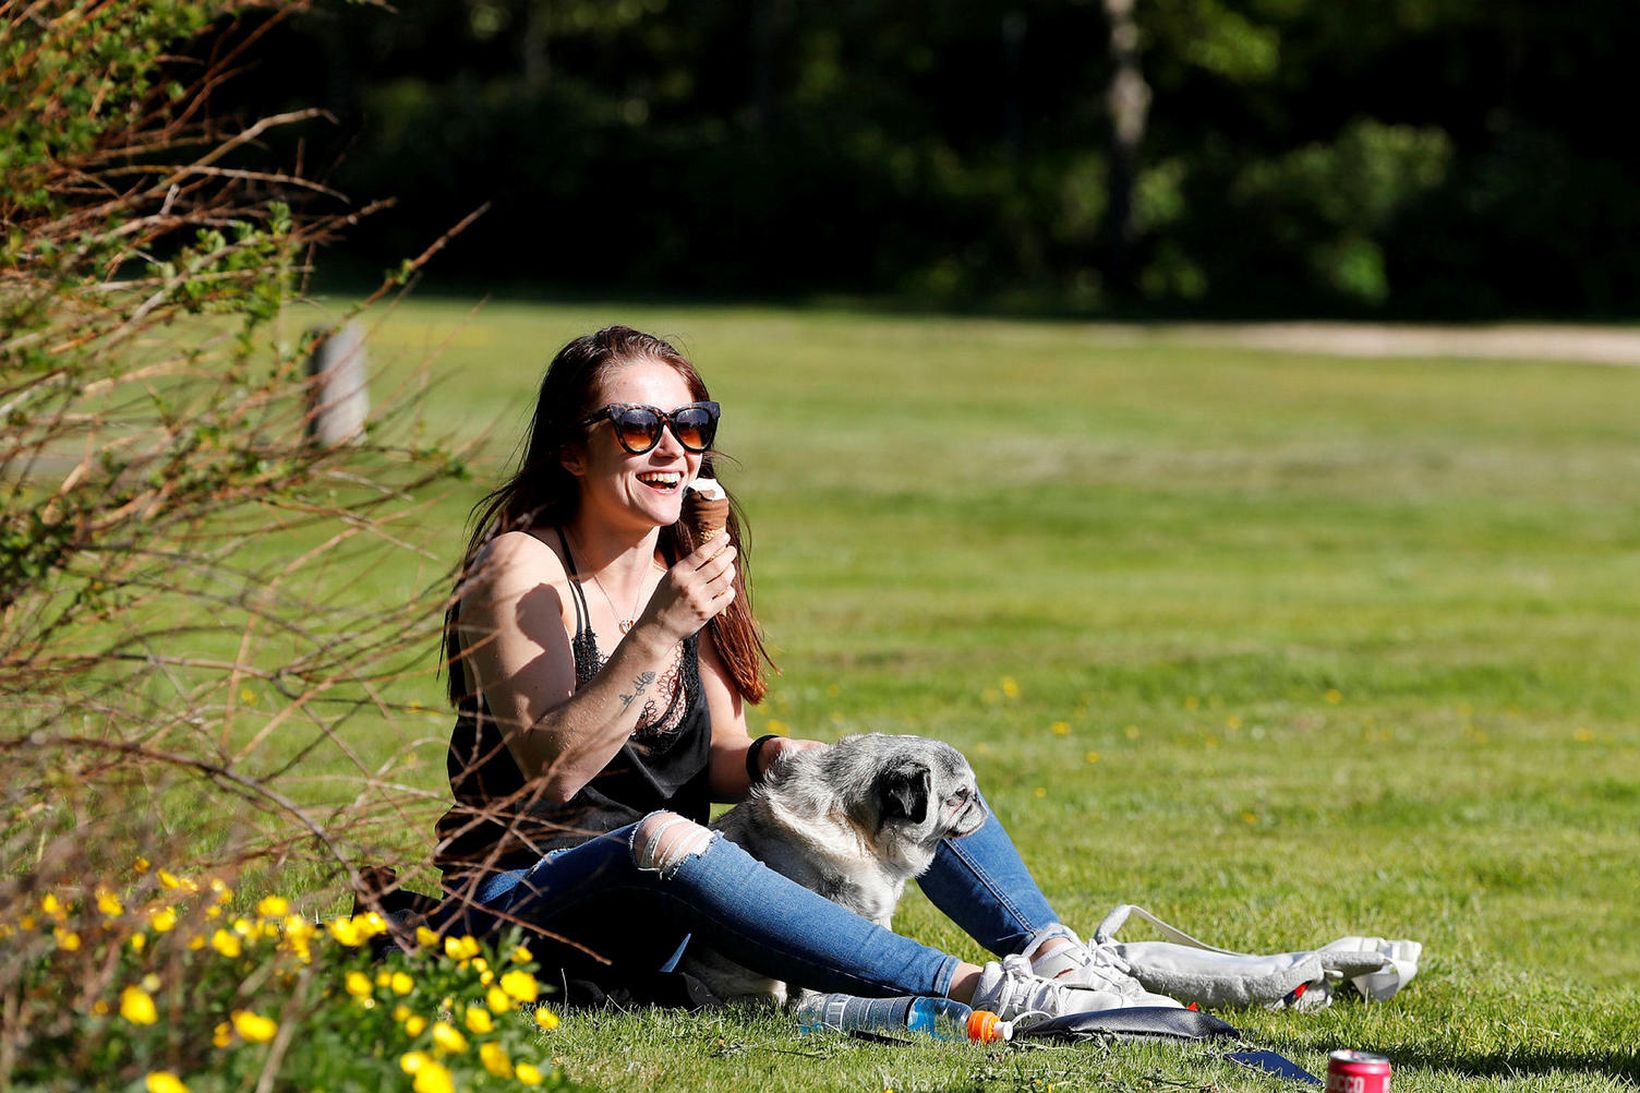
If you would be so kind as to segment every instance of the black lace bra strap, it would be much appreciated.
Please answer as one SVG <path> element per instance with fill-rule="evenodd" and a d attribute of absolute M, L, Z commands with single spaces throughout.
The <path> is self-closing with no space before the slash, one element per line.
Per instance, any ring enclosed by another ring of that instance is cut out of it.
<path fill-rule="evenodd" d="M 590 610 L 586 601 L 583 587 L 577 575 L 577 568 L 563 528 L 556 528 L 563 553 L 576 613 L 576 631 L 571 641 L 572 655 L 576 665 L 577 689 L 589 682 L 601 668 L 602 659 L 590 621 Z"/>
<path fill-rule="evenodd" d="M 580 639 L 582 635 L 590 632 L 590 612 L 584 597 L 584 592 L 578 577 L 576 564 L 563 529 L 556 529 L 561 546 L 570 583 L 577 618 L 576 638 Z"/>

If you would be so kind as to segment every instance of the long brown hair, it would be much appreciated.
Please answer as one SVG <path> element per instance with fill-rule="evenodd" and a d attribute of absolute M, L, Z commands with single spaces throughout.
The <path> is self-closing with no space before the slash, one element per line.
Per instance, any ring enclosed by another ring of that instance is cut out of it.
<path fill-rule="evenodd" d="M 561 452 L 581 436 L 579 423 L 598 408 L 594 403 L 606 375 L 622 364 L 652 359 L 669 365 L 683 378 L 695 400 L 709 400 L 707 387 L 692 364 L 667 341 L 624 326 L 612 326 L 572 340 L 557 353 L 544 375 L 519 468 L 504 483 L 481 499 L 472 509 L 470 536 L 443 626 L 444 667 L 449 671 L 448 692 L 452 706 L 469 697 L 459 662 L 461 652 L 456 625 L 461 591 L 475 557 L 489 541 L 506 531 L 565 526 L 574 518 L 579 502 L 578 482 L 560 463 Z M 734 686 L 748 702 L 757 703 L 767 694 L 764 665 L 772 666 L 751 607 L 747 525 L 741 507 L 731 494 L 727 529 L 737 549 L 733 582 L 737 596 L 727 609 L 709 622 L 707 628 Z M 671 559 L 682 558 L 698 546 L 685 520 L 661 529 L 660 544 Z M 715 477 L 716 452 L 709 451 L 703 458 L 699 475 Z"/>

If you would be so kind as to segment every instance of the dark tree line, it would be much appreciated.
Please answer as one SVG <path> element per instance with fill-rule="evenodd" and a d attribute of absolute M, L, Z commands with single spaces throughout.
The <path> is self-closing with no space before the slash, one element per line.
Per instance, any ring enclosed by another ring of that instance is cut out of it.
<path fill-rule="evenodd" d="M 1382 0 L 1368 5 L 1306 0 L 904 0 L 422 0 L 395 13 L 360 5 L 322 9 L 269 33 L 260 65 L 239 84 L 247 106 L 320 103 L 339 119 L 327 134 L 310 134 L 309 160 L 339 156 L 338 188 L 361 198 L 396 196 L 398 206 L 353 231 L 346 256 L 373 270 L 409 253 L 479 203 L 492 203 L 482 222 L 440 258 L 442 276 L 573 291 L 783 295 L 882 294 L 933 303 L 1089 312 L 1116 310 L 1448 316 L 1630 314 L 1640 283 L 1640 162 L 1624 104 L 1634 99 L 1629 50 L 1640 38 L 1640 8 L 1626 0 Z"/>

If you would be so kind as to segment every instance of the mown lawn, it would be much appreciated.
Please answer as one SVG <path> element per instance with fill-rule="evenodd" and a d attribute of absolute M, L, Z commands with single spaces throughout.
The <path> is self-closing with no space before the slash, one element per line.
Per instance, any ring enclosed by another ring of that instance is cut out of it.
<path fill-rule="evenodd" d="M 1341 1004 L 1319 1015 L 1231 1014 L 1256 1040 L 1319 1072 L 1331 1047 L 1365 1047 L 1393 1057 L 1396 1090 L 1632 1088 L 1640 1007 L 1635 823 L 1640 801 L 1640 370 L 1554 363 L 1347 359 L 1209 349 L 1087 326 L 797 311 L 423 301 L 400 306 L 372 335 L 384 390 L 427 367 L 426 436 L 492 434 L 474 481 L 427 512 L 434 548 L 454 561 L 466 509 L 498 471 L 528 415 L 541 368 L 566 337 L 614 320 L 679 337 L 726 408 L 719 445 L 740 462 L 726 477 L 750 510 L 757 605 L 784 673 L 752 727 L 826 738 L 866 729 L 936 735 L 964 750 L 1064 919 L 1087 931 L 1116 902 L 1139 902 L 1203 938 L 1249 950 L 1306 947 L 1354 932 L 1420 939 L 1427 947 L 1419 981 L 1388 1005 Z M 1126 1045 L 1010 1054 L 963 1047 L 900 1048 L 801 1039 L 780 1019 L 645 1013 L 571 1015 L 551 1040 L 569 1075 L 612 1088 L 1280 1088 L 1197 1050 Z M 367 762 L 421 737 L 419 785 L 437 795 L 446 715 L 430 712 L 361 727 L 352 743 Z M 972 959 L 977 948 L 913 892 L 897 920 L 902 931 Z M 361 573 L 356 591 L 396 596 L 436 578 L 436 566 Z M 429 669 L 397 698 L 440 709 Z M 428 850 L 430 828 L 411 826 L 404 865 Z"/>

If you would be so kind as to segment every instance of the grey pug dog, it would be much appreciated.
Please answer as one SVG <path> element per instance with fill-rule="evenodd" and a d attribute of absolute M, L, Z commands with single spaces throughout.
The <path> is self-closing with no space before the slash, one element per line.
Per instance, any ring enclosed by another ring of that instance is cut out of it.
<path fill-rule="evenodd" d="M 926 871 L 942 838 L 969 834 L 986 819 L 973 772 L 965 757 L 949 744 L 916 736 L 867 734 L 844 737 L 830 746 L 783 754 L 745 801 L 711 824 L 713 829 L 783 875 L 887 929 L 908 880 Z M 691 946 L 682 967 L 727 1001 L 796 1004 L 801 993 L 740 966 L 713 949 Z"/>

